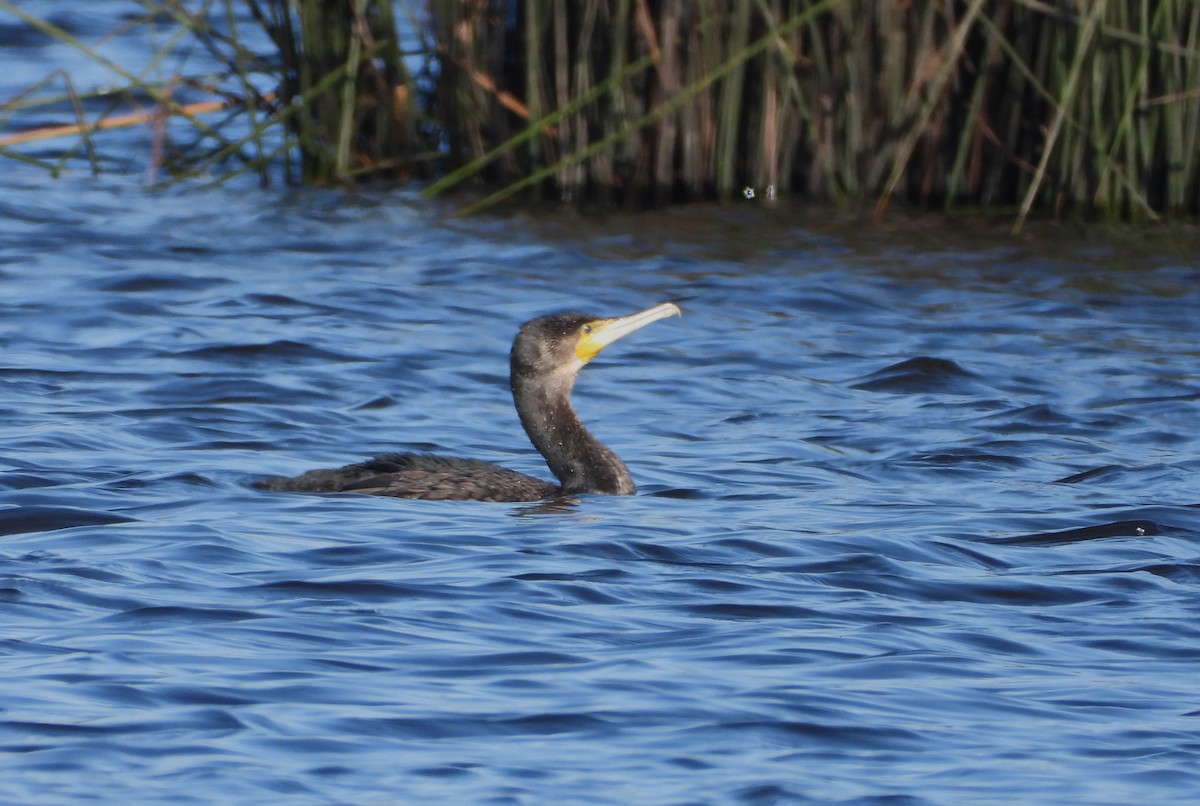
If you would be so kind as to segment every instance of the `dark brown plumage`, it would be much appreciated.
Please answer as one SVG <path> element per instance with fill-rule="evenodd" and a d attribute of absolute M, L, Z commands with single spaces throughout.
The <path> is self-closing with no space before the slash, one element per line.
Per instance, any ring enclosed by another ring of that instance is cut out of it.
<path fill-rule="evenodd" d="M 624 463 L 586 430 L 571 407 L 570 396 L 578 371 L 606 345 L 659 319 L 681 313 L 674 303 L 663 303 L 638 313 L 616 318 L 602 318 L 576 313 L 561 313 L 535 319 L 521 326 L 510 355 L 510 383 L 516 408 L 525 431 L 559 481 L 557 485 L 483 461 L 427 454 L 387 454 L 342 468 L 313 470 L 296 477 L 269 478 L 253 485 L 271 491 L 319 493 L 342 492 L 437 500 L 534 501 L 561 494 L 592 493 L 628 495 L 637 491 Z"/>

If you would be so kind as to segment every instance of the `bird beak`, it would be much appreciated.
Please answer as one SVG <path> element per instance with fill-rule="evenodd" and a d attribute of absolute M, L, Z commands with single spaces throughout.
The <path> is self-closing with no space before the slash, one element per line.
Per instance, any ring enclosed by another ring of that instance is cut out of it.
<path fill-rule="evenodd" d="M 664 302 L 642 311 L 622 317 L 596 320 L 585 325 L 576 346 L 576 356 L 585 363 L 589 361 L 605 347 L 629 334 L 663 318 L 681 314 L 681 309 L 674 303 Z"/>

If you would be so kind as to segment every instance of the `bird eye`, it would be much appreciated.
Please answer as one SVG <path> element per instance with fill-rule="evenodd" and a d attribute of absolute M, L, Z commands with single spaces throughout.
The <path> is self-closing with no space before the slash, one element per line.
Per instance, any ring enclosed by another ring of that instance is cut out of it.
<path fill-rule="evenodd" d="M 585 324 L 582 328 L 582 333 L 588 334 L 592 333 L 593 329 L 592 324 Z"/>

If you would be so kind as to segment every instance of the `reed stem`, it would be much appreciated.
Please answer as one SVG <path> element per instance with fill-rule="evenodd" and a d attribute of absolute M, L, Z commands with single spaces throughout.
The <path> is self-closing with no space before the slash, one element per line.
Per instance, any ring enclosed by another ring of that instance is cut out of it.
<path fill-rule="evenodd" d="M 190 8 L 174 0 L 143 0 L 148 24 L 176 26 L 155 48 L 146 72 L 136 75 L 48 21 L 0 0 L 0 10 L 114 74 L 124 85 L 115 93 L 77 92 L 68 76 L 45 81 L 0 108 L 0 123 L 13 128 L 36 110 L 50 110 L 75 123 L 0 135 L 0 155 L 57 169 L 82 159 L 96 172 L 107 162 L 98 132 L 129 124 L 153 126 L 151 165 L 183 178 L 223 166 L 234 177 L 253 169 L 263 184 L 280 164 L 288 182 L 347 183 L 370 178 L 439 178 L 424 189 L 430 197 L 472 181 L 487 190 L 472 212 L 515 196 L 637 207 L 694 200 L 736 201 L 772 195 L 853 205 L 873 202 L 879 216 L 894 202 L 959 211 L 988 207 L 1014 212 L 1014 232 L 1034 214 L 1077 214 L 1142 219 L 1200 212 L 1200 5 L 1192 0 L 1093 0 L 913 0 L 904 4 L 845 0 L 203 0 Z M 199 42 L 225 72 L 147 78 L 191 42 Z M 396 2 L 422 34 L 424 68 L 415 79 L 397 45 Z M 54 161 L 17 153 L 27 142 L 70 134 L 75 139 Z M 243 42 L 246 9 L 278 52 L 255 54 Z M 119 104 L 140 99 L 154 108 L 131 116 L 117 114 Z M 173 141 L 184 130 L 194 139 L 182 148 Z M 202 117 L 219 110 L 224 118 L 207 124 Z"/>

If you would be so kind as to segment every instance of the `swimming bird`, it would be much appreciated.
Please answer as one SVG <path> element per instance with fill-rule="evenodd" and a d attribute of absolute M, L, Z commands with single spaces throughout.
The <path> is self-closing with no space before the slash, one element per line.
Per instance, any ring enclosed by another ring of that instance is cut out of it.
<path fill-rule="evenodd" d="M 611 450 L 592 436 L 579 420 L 570 402 L 571 392 L 579 370 L 608 345 L 662 318 L 682 314 L 679 307 L 669 301 L 630 315 L 608 318 L 579 313 L 559 313 L 537 318 L 523 324 L 514 341 L 510 356 L 510 384 L 515 406 L 526 433 L 559 481 L 558 485 L 479 460 L 414 453 L 385 454 L 360 463 L 339 468 L 313 470 L 296 477 L 276 477 L 257 482 L 254 486 L 271 491 L 321 493 L 341 492 L 436 500 L 535 501 L 555 496 L 588 493 L 631 496 L 637 490 L 626 466 Z"/>

